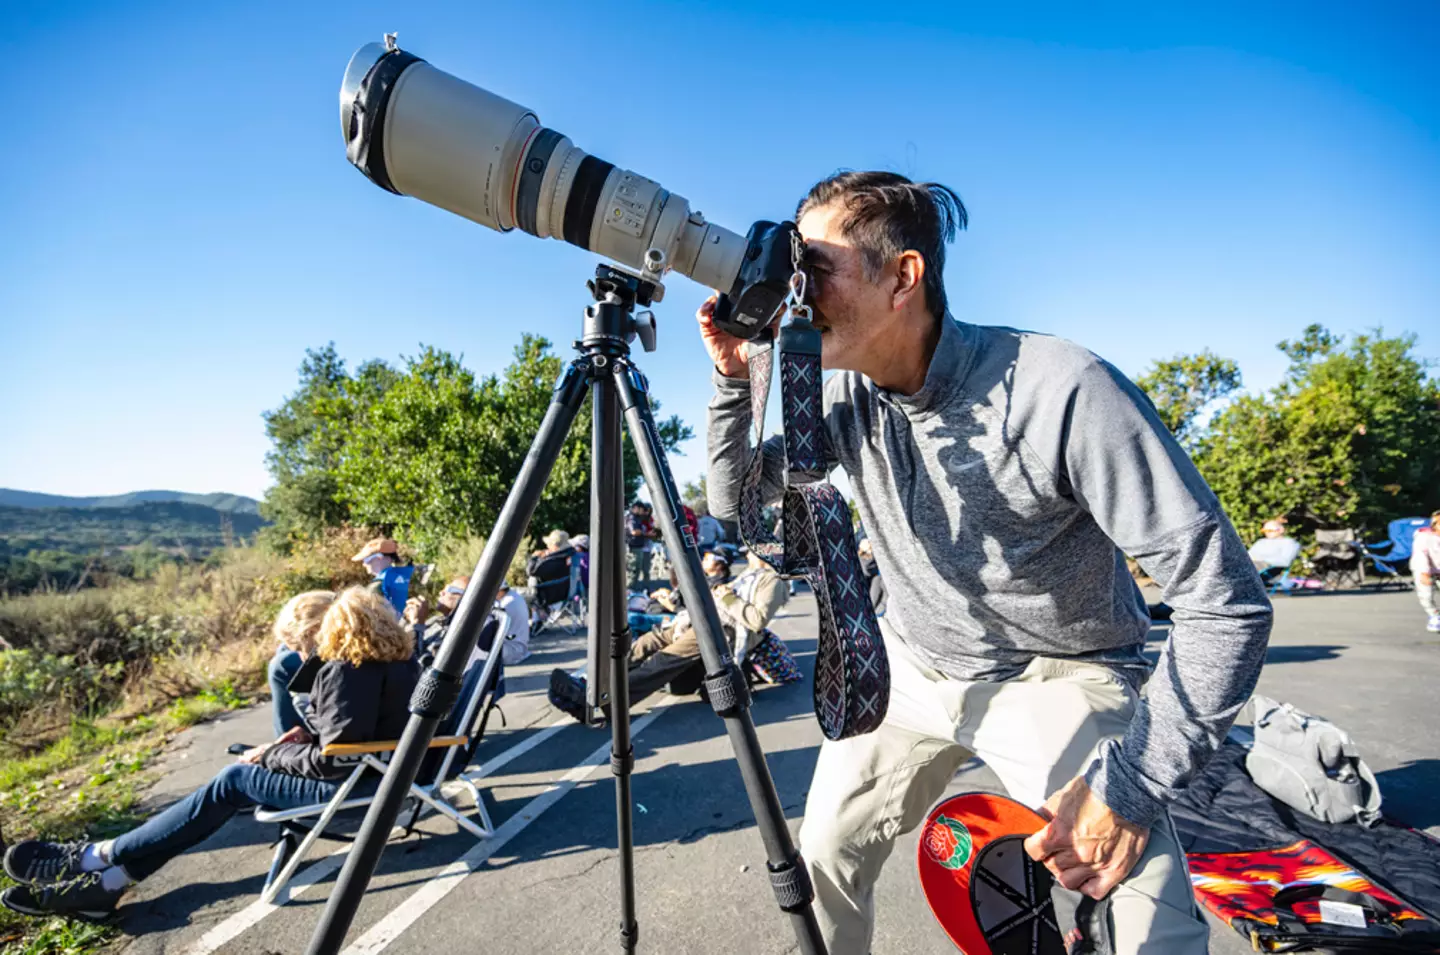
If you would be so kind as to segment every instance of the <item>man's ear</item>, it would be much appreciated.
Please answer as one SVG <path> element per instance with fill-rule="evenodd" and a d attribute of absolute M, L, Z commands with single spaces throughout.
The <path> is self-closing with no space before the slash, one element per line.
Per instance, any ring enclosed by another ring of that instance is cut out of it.
<path fill-rule="evenodd" d="M 923 255 L 915 250 L 906 250 L 896 258 L 896 276 L 894 290 L 892 296 L 892 305 L 896 311 L 902 309 L 916 295 L 923 296 L 926 265 Z"/>

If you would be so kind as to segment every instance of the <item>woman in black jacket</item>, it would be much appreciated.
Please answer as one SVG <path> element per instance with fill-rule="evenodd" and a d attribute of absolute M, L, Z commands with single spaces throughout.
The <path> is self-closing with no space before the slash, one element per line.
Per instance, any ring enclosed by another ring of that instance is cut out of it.
<path fill-rule="evenodd" d="M 356 586 L 342 593 L 324 615 L 316 653 L 323 662 L 314 679 L 305 727 L 293 729 L 273 743 L 251 749 L 206 785 L 121 837 L 101 843 L 21 842 L 7 849 L 4 859 L 4 871 L 21 884 L 6 891 L 0 899 L 8 908 L 29 915 L 69 915 L 98 920 L 110 916 L 126 887 L 149 876 L 173 857 L 208 838 L 240 809 L 261 805 L 276 808 L 294 808 L 330 800 L 353 767 L 355 758 L 326 757 L 322 750 L 331 743 L 398 739 L 408 719 L 407 705 L 420 671 L 413 659 L 414 638 L 398 622 L 385 597 Z"/>

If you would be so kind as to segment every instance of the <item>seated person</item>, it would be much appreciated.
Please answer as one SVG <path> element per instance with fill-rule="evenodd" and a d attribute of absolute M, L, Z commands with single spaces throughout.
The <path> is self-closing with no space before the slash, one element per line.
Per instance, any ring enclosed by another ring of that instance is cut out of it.
<path fill-rule="evenodd" d="M 545 561 L 558 555 L 564 555 L 568 557 L 574 554 L 574 548 L 567 533 L 559 529 L 555 529 L 548 533 L 543 540 L 546 548 L 534 552 L 527 562 L 527 574 L 533 577 Z"/>
<path fill-rule="evenodd" d="M 1283 519 L 1271 519 L 1262 524 L 1262 537 L 1251 546 L 1248 552 L 1250 559 L 1266 584 L 1271 583 L 1288 569 L 1300 552 L 1300 543 L 1286 535 Z"/>
<path fill-rule="evenodd" d="M 502 579 L 495 606 L 504 613 L 508 619 L 508 627 L 505 641 L 502 646 L 502 662 L 507 665 L 519 663 L 530 655 L 529 645 L 530 637 L 530 611 L 523 595 Z"/>
<path fill-rule="evenodd" d="M 469 577 L 461 575 L 451 580 L 436 599 L 435 610 L 431 610 L 428 599 L 423 596 L 412 598 L 407 602 L 402 621 L 412 630 L 421 654 L 434 654 L 447 632 L 455 611 L 469 583 Z"/>
<path fill-rule="evenodd" d="M 422 655 L 434 656 L 443 641 L 454 618 L 454 613 L 470 582 L 469 576 L 458 576 L 448 584 L 437 600 L 438 613 L 431 614 L 424 597 L 414 598 L 407 605 L 405 621 L 414 629 Z M 506 664 L 518 663 L 529 656 L 529 611 L 522 596 L 502 581 L 495 606 L 507 615 L 508 629 L 502 651 L 502 661 Z M 483 630 L 470 659 L 470 663 L 485 659 L 488 654 L 488 640 L 494 640 Z"/>
<path fill-rule="evenodd" d="M 723 558 L 708 554 L 702 562 L 725 634 L 736 654 L 742 656 L 759 643 L 769 622 L 788 598 L 788 590 L 783 580 L 757 556 L 752 554 L 746 571 L 732 581 Z M 632 643 L 629 665 L 630 700 L 633 704 L 701 664 L 698 637 L 690 623 L 688 612 L 682 612 L 667 625 L 653 629 Z M 552 704 L 578 720 L 584 721 L 586 685 L 583 677 L 576 677 L 561 668 L 551 673 L 549 698 Z"/>
<path fill-rule="evenodd" d="M 398 620 L 403 614 L 407 603 L 410 580 L 415 570 L 414 564 L 401 564 L 397 542 L 388 538 L 376 538 L 369 541 L 352 559 L 363 564 L 374 577 L 371 587 L 381 593 L 392 606 Z"/>
<path fill-rule="evenodd" d="M 287 731 L 303 725 L 295 700 L 289 691 L 289 685 L 300 669 L 304 659 L 314 653 L 314 643 L 324 614 L 336 597 L 332 591 L 312 591 L 297 595 L 287 602 L 278 615 L 272 631 L 277 643 L 276 651 L 266 668 L 272 701 L 272 724 L 275 737 L 279 737 Z"/>
<path fill-rule="evenodd" d="M 353 769 L 354 761 L 323 756 L 323 747 L 333 743 L 398 739 L 408 720 L 408 703 L 420 673 L 412 658 L 413 635 L 399 623 L 388 600 L 364 587 L 353 587 L 341 593 L 324 614 L 316 649 L 323 663 L 315 677 L 306 718 L 309 728 L 292 729 L 274 742 L 248 750 L 207 784 L 124 835 L 99 843 L 57 843 L 35 840 L 13 844 L 4 855 L 4 871 L 20 884 L 0 894 L 0 902 L 18 913 L 35 916 L 61 915 L 92 919 L 108 918 L 127 887 L 148 877 L 171 859 L 208 838 L 240 810 L 248 807 L 296 808 L 330 800 Z"/>

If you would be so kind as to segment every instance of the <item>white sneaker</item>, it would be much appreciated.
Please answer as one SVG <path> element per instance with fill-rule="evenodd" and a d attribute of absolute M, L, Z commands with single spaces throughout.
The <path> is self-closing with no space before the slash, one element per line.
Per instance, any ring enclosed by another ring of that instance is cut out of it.
<path fill-rule="evenodd" d="M 1440 614 L 1430 615 L 1426 628 L 1428 632 L 1440 633 Z"/>

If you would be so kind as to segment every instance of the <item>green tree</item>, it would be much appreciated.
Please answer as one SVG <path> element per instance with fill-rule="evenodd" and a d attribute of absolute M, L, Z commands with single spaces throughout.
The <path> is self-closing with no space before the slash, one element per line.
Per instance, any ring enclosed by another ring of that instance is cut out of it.
<path fill-rule="evenodd" d="M 1241 387 L 1241 374 L 1234 360 L 1219 357 L 1209 350 L 1193 355 L 1180 355 L 1157 362 L 1135 382 L 1150 398 L 1162 420 L 1182 444 L 1192 449 L 1198 443 L 1202 413 L 1219 401 L 1228 397 Z"/>
<path fill-rule="evenodd" d="M 449 539 L 490 533 L 546 412 L 563 364 L 546 339 L 526 334 L 515 351 L 514 361 L 499 375 L 477 380 L 452 354 L 428 347 L 410 360 L 352 426 L 338 453 L 339 464 L 334 471 L 336 495 L 345 503 L 349 520 L 388 528 L 426 554 L 433 554 Z M 576 425 L 566 439 L 531 524 L 535 537 L 556 526 L 575 533 L 589 527 L 590 402 L 587 397 Z M 674 416 L 656 424 L 663 445 L 670 452 L 692 432 Z M 639 462 L 627 438 L 623 449 L 627 499 L 639 488 Z"/>
<path fill-rule="evenodd" d="M 1354 526 L 1375 535 L 1393 517 L 1430 513 L 1440 502 L 1440 384 L 1427 376 L 1425 364 L 1413 354 L 1414 336 L 1386 337 L 1381 329 L 1346 340 L 1312 324 L 1298 339 L 1277 346 L 1292 361 L 1283 381 L 1268 394 L 1237 398 L 1217 417 L 1199 444 L 1195 461 L 1242 532 L 1255 532 L 1263 520 L 1283 515 L 1304 528 Z"/>
<path fill-rule="evenodd" d="M 695 513 L 697 517 L 708 514 L 708 502 L 706 477 L 703 473 L 696 481 L 687 482 L 681 490 L 682 502 L 690 507 Z"/>
<path fill-rule="evenodd" d="M 275 525 L 270 538 L 284 540 L 297 533 L 313 533 L 325 527 L 337 526 L 350 519 L 349 506 L 339 493 L 338 468 L 349 436 L 374 403 L 396 381 L 396 372 L 381 361 L 364 363 L 352 377 L 331 342 L 318 350 L 308 350 L 300 369 L 300 386 L 279 409 L 263 414 L 267 434 L 273 445 L 265 460 L 275 481 L 261 505 L 261 513 Z"/>

